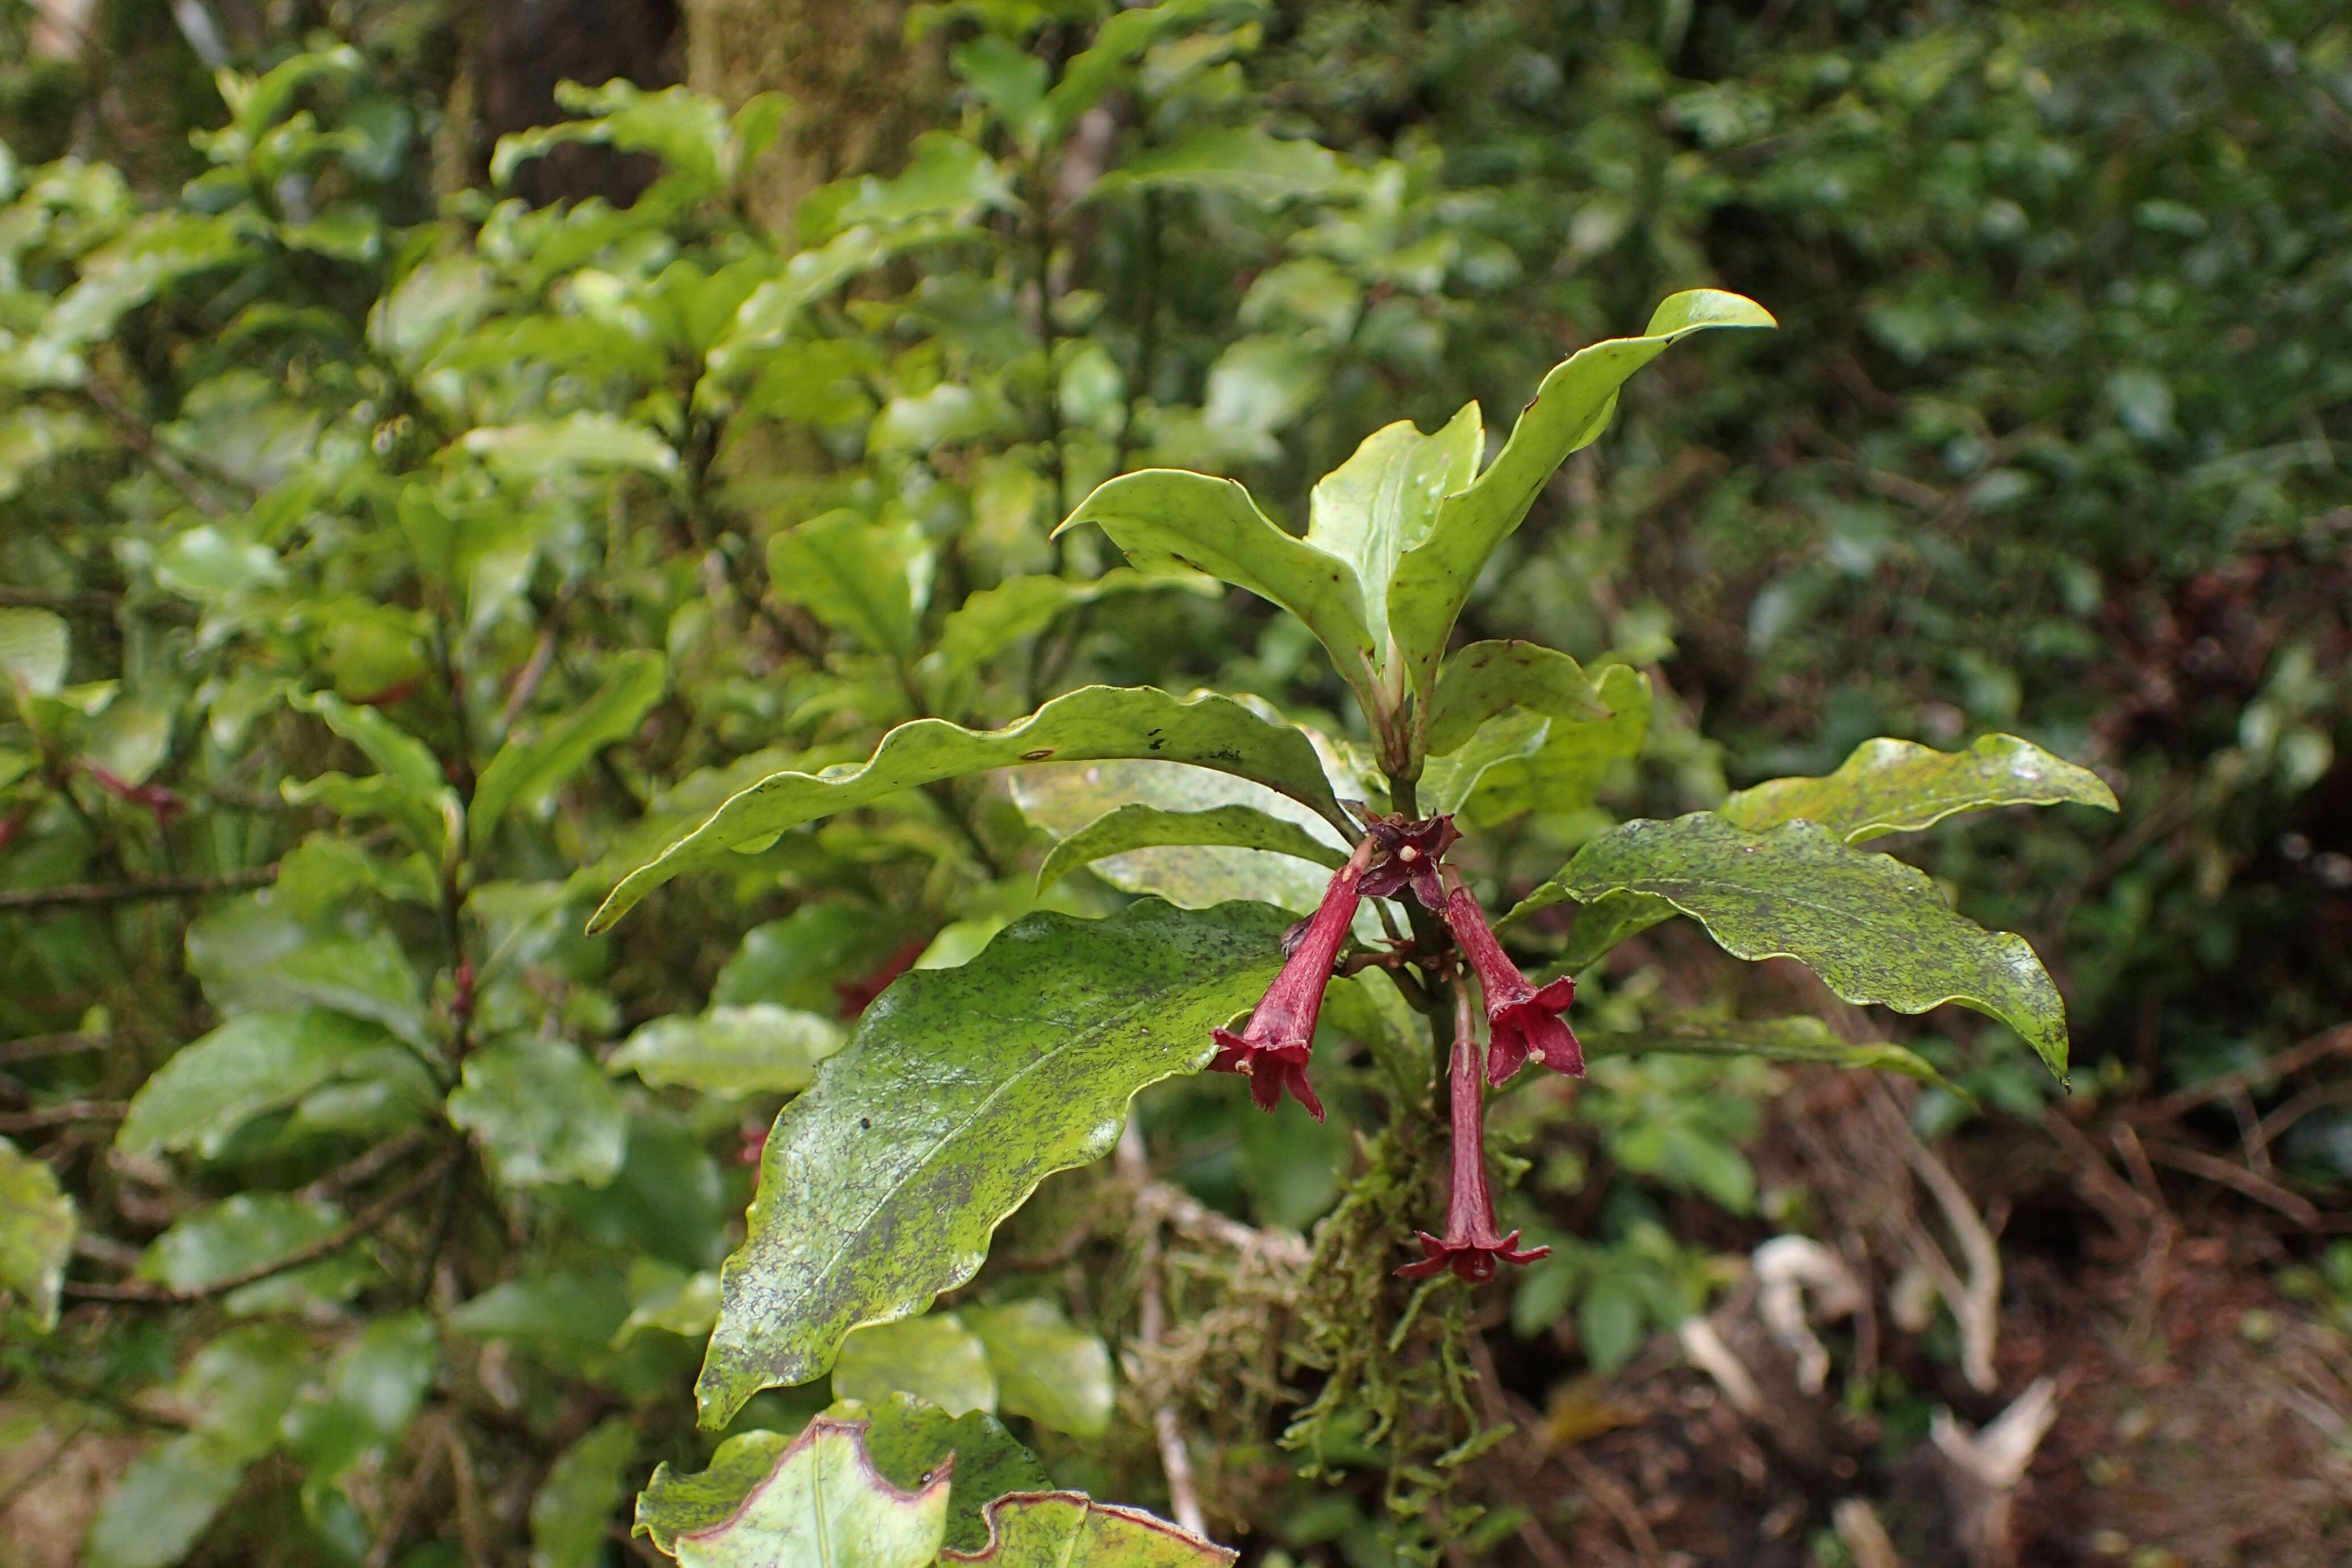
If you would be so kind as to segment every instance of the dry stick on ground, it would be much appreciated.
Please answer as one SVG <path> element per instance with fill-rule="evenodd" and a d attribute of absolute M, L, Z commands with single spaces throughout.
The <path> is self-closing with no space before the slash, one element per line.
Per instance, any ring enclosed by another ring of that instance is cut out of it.
<path fill-rule="evenodd" d="M 107 884 L 82 884 L 0 891 L 0 913 L 37 911 L 58 907 L 105 905 L 142 900 L 204 897 L 261 887 L 275 881 L 278 870 L 274 865 L 227 873 L 213 878 L 173 879 Z"/>
<path fill-rule="evenodd" d="M 1908 1227 L 1915 1252 L 1944 1297 L 1961 1331 L 1961 1359 L 1964 1376 L 1973 1389 L 1989 1393 L 1999 1384 L 1992 1360 L 1997 1342 L 2002 1274 L 1997 1244 L 1949 1169 L 1916 1137 L 1904 1110 L 1883 1083 L 1870 1086 L 1883 1124 L 1914 1173 L 1936 1199 L 1961 1250 L 1969 1273 L 1964 1283 L 1937 1244 L 1915 1220 Z"/>
<path fill-rule="evenodd" d="M 67 1033 L 30 1037 L 0 1043 L 0 1066 L 90 1050 L 102 1050 L 112 1043 L 112 1037 L 105 1034 Z"/>
<path fill-rule="evenodd" d="M 0 1114 L 0 1133 L 17 1133 L 82 1121 L 119 1120 L 127 1112 L 127 1103 L 116 1101 L 72 1101 L 28 1111 Z"/>
<path fill-rule="evenodd" d="M 371 1233 L 430 1189 L 458 1157 L 454 1152 L 440 1158 L 384 1199 L 364 1210 L 334 1233 L 283 1257 L 202 1286 L 184 1290 L 141 1281 L 112 1285 L 68 1281 L 62 1287 L 63 1295 L 76 1299 L 150 1304 L 189 1304 L 222 1296 L 249 1285 L 329 1257 Z"/>
<path fill-rule="evenodd" d="M 1156 1440 L 1171 1497 L 1171 1510 L 1178 1525 L 1196 1535 L 1205 1536 L 1205 1521 L 1198 1495 L 1191 1458 L 1174 1409 L 1164 1403 L 1156 1405 L 1152 1413 Z M 1139 1208 L 1140 1229 L 1139 1268 L 1140 1293 L 1139 1339 L 1144 1346 L 1157 1345 L 1166 1331 L 1166 1311 L 1160 1271 L 1160 1216 Z M 1153 1185 L 1139 1123 L 1131 1115 L 1117 1148 L 1117 1163 L 1121 1173 L 1136 1184 L 1139 1193 Z"/>
<path fill-rule="evenodd" d="M 2249 1068 L 2221 1075 L 2126 1111 L 2123 1118 L 2136 1124 L 2170 1121 L 2209 1101 L 2249 1089 L 2269 1085 L 2336 1054 L 2352 1054 L 2352 1023 L 2341 1024 L 2301 1042 Z"/>
<path fill-rule="evenodd" d="M 2198 1151 L 2153 1140 L 2143 1144 L 2148 1160 L 2228 1187 L 2282 1214 L 2302 1229 L 2318 1229 L 2322 1223 L 2320 1212 L 2312 1203 L 2248 1169 Z"/>

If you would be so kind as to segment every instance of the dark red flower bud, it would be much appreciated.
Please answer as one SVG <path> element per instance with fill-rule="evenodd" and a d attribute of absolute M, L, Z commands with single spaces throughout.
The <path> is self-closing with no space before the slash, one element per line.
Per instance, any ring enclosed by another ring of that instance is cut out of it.
<path fill-rule="evenodd" d="M 1219 1049 L 1210 1070 L 1245 1073 L 1252 1079 L 1252 1097 L 1261 1109 L 1272 1111 L 1286 1088 L 1319 1122 L 1325 1114 L 1306 1074 L 1321 1002 L 1340 950 L 1350 931 L 1371 840 L 1366 839 L 1329 882 L 1315 914 L 1295 936 L 1286 933 L 1286 962 L 1256 1006 L 1241 1035 L 1221 1027 L 1213 1032 Z"/>
<path fill-rule="evenodd" d="M 1517 1248 L 1518 1231 L 1498 1234 L 1485 1166 L 1483 1095 L 1474 1016 L 1465 993 L 1457 996 L 1456 1024 L 1450 1074 L 1452 1107 L 1452 1182 L 1444 1238 L 1419 1232 L 1424 1258 L 1397 1268 L 1397 1275 L 1419 1279 L 1450 1268 L 1457 1277 L 1475 1284 L 1493 1279 L 1501 1261 L 1521 1266 L 1549 1255 L 1549 1247 Z"/>
<path fill-rule="evenodd" d="M 1514 964 L 1493 934 L 1477 902 L 1467 889 L 1455 885 L 1444 909 L 1455 941 L 1478 977 L 1490 1027 L 1487 1080 L 1497 1085 L 1509 1079 L 1531 1055 L 1552 1069 L 1580 1078 L 1585 1070 L 1580 1047 L 1570 1026 L 1559 1016 L 1571 1003 L 1575 990 L 1572 977 L 1562 976 L 1537 989 Z"/>
<path fill-rule="evenodd" d="M 1367 897 L 1393 897 L 1409 886 L 1424 907 L 1433 911 L 1442 910 L 1446 898 L 1438 871 L 1444 851 L 1460 837 L 1450 816 L 1442 815 L 1417 821 L 1409 821 L 1398 816 L 1375 819 L 1369 824 L 1369 837 L 1375 846 L 1374 859 L 1363 880 L 1362 892 Z"/>

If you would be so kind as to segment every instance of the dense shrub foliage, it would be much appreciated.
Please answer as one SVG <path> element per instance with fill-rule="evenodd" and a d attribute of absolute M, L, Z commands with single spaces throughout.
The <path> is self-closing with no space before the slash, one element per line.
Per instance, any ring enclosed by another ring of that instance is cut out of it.
<path fill-rule="evenodd" d="M 2258 1056 L 2345 1014 L 2352 32 L 2322 6 L 940 5 L 920 14 L 958 84 L 954 124 L 801 204 L 787 235 L 745 216 L 779 107 L 683 91 L 572 89 L 572 123 L 508 139 L 486 188 L 431 196 L 418 36 L 355 27 L 225 74 L 197 128 L 110 161 L 0 151 L 0 1282 L 10 1420 L 142 1438 L 90 1528 L 90 1563 L 592 1563 L 640 1515 L 659 1550 L 688 1561 L 755 1479 L 791 1530 L 821 1474 L 868 1474 L 876 1541 L 981 1550 L 999 1494 L 1072 1489 L 998 1512 L 1005 1538 L 1162 1530 L 1078 1495 L 1171 1508 L 1171 1423 L 1201 1432 L 1215 1533 L 1353 1561 L 1486 1548 L 1518 1527 L 1451 1500 L 1494 1436 L 1460 1369 L 1483 1302 L 1532 1337 L 1559 1325 L 1600 1372 L 1720 1285 L 1724 1270 L 1673 1218 L 1763 1202 L 1745 1156 L 1772 1078 L 1759 1057 L 1890 1065 L 1937 1081 L 1917 1107 L 1940 1131 L 1985 1109 L 2036 1114 L 2066 1025 L 2022 944 L 1933 974 L 1885 955 L 1975 927 L 1859 846 L 1889 829 L 1966 915 L 2030 933 L 2071 999 L 2080 1090 L 2185 1080 Z M 1591 1073 L 1579 1092 L 1532 1068 L 1490 1108 L 1503 1226 L 1550 1254 L 1486 1292 L 1390 1281 L 1446 1212 L 1444 900 L 1386 906 L 1423 942 L 1331 984 L 1312 1081 L 1329 1114 L 1268 1116 L 1230 1078 L 1186 1077 L 1248 1010 L 1359 829 L 1339 801 L 1457 816 L 1450 860 L 1531 975 L 1573 973 Z M 1318 533 L 1370 487 L 1359 445 L 1391 419 L 1467 479 L 1547 374 L 1591 342 L 1765 303 L 1778 332 L 1708 332 L 1591 393 L 1591 427 L 1570 432 L 1485 549 L 1423 575 L 1465 600 L 1453 709 L 1433 704 L 1452 626 L 1369 544 L 1370 664 L 1266 518 Z M 919 1140 L 884 1108 L 999 1108 L 938 1196 L 869 1239 L 856 1288 L 793 1294 L 775 1258 L 828 1236 L 802 1152 Z M 1885 1018 L 1902 1048 L 1743 1010 L 1734 969 L 1621 945 L 1677 909 L 1736 954 L 1796 953 L 1848 1000 L 1978 1009 Z M 515 173 L 566 142 L 648 154 L 660 177 L 635 203 L 530 206 L 505 194 Z M 1092 995 L 1180 1037 L 1125 1040 L 1120 1076 L 971 1073 L 1041 1054 Z M 1763 891 L 1707 903 L 1776 833 L 1808 886 L 1852 892 L 1826 937 L 1775 915 Z M 2352 1174 L 2352 1120 L 2299 1121 L 2285 1166 L 2309 1180 Z M 2124 798 L 2112 827 L 2092 811 L 1933 825 L 1954 807 Z M 1188 1368 L 1114 1352 L 1199 1324 Z M 1945 925 L 1843 929 L 1924 899 Z M 1160 1226 L 1210 1255 L 1192 1274 L 1160 1263 Z"/>

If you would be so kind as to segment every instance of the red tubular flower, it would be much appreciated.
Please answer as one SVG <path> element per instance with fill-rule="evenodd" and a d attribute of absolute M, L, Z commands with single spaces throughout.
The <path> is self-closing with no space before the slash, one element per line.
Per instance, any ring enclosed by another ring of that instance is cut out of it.
<path fill-rule="evenodd" d="M 1521 1266 L 1549 1255 L 1549 1247 L 1517 1248 L 1519 1232 L 1498 1234 L 1485 1165 L 1482 1088 L 1472 1011 L 1465 994 L 1458 1003 L 1450 1080 L 1452 1105 L 1452 1182 L 1444 1238 L 1418 1233 L 1425 1258 L 1397 1268 L 1399 1277 L 1422 1279 L 1450 1268 L 1463 1280 L 1480 1284 L 1495 1278 L 1499 1261 Z"/>
<path fill-rule="evenodd" d="M 1213 1032 L 1219 1049 L 1210 1069 L 1250 1075 L 1252 1097 L 1262 1110 L 1274 1110 L 1286 1089 L 1320 1122 L 1325 1113 L 1306 1075 L 1322 999 L 1339 952 L 1350 930 L 1372 841 L 1368 838 L 1330 880 L 1317 910 L 1294 942 L 1286 940 L 1286 962 L 1255 1009 L 1241 1035 L 1221 1027 Z"/>
<path fill-rule="evenodd" d="M 1369 897 L 1393 897 L 1409 886 L 1424 907 L 1433 911 L 1442 910 L 1446 899 L 1438 870 L 1444 851 L 1460 837 L 1450 816 L 1444 815 L 1410 822 L 1397 816 L 1370 821 L 1368 833 L 1375 847 L 1375 860 L 1362 880 L 1362 895 Z"/>
<path fill-rule="evenodd" d="M 1552 1069 L 1580 1078 L 1585 1070 L 1580 1047 L 1568 1025 L 1559 1016 L 1570 1005 L 1574 993 L 1573 977 L 1562 976 L 1538 989 L 1509 959 L 1492 932 L 1478 904 L 1467 889 L 1456 884 L 1445 903 L 1444 915 L 1457 943 L 1478 977 L 1490 1025 L 1487 1081 L 1499 1085 L 1513 1076 L 1531 1055 Z"/>

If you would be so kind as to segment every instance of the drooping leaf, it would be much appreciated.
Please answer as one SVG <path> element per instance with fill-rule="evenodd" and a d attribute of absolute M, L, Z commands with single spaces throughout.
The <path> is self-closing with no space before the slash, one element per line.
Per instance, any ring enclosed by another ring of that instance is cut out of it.
<path fill-rule="evenodd" d="M 612 1070 L 630 1070 L 654 1087 L 685 1086 L 705 1093 L 726 1095 L 794 1092 L 807 1086 L 819 1062 L 840 1048 L 845 1037 L 843 1028 L 826 1016 L 770 1004 L 714 1007 L 701 1016 L 677 1016 L 656 1020 L 638 1028 L 607 1061 Z"/>
<path fill-rule="evenodd" d="M 1475 816 L 1483 821 L 1502 821 L 1526 811 L 1572 813 L 1591 806 L 1612 768 L 1640 754 L 1649 726 L 1653 704 L 1647 676 L 1624 665 L 1610 665 L 1601 671 L 1594 684 L 1612 714 L 1607 719 L 1578 721 L 1569 717 L 1554 717 L 1542 749 L 1527 761 L 1504 760 L 1488 770 L 1475 798 Z"/>
<path fill-rule="evenodd" d="M 842 1404 L 829 1413 L 867 1420 L 866 1447 L 877 1471 L 901 1489 L 917 1490 L 952 1457 L 953 1471 L 944 1545 L 962 1551 L 984 1546 L 988 1534 L 982 1509 L 991 1501 L 1013 1492 L 1049 1489 L 1053 1483 L 1043 1465 L 993 1416 L 977 1410 L 957 1417 L 908 1394 L 896 1394 L 876 1405 Z"/>
<path fill-rule="evenodd" d="M 337 1233 L 346 1217 L 341 1207 L 331 1202 L 263 1191 L 241 1193 L 182 1216 L 151 1244 L 139 1264 L 139 1276 L 180 1291 L 203 1289 L 292 1255 Z M 374 1276 L 374 1267 L 362 1247 L 355 1247 L 238 1288 L 223 1298 L 228 1310 L 239 1314 L 296 1310 L 349 1298 Z"/>
<path fill-rule="evenodd" d="M 1059 1491 L 1010 1495 L 992 1503 L 986 1511 L 992 1532 L 988 1546 L 973 1553 L 943 1552 L 941 1563 L 973 1563 L 994 1568 L 1224 1568 L 1239 1555 L 1140 1510 L 1097 1502 L 1081 1493 Z"/>
<path fill-rule="evenodd" d="M 123 1471 L 94 1518 L 80 1560 L 85 1568 L 165 1568 L 184 1558 L 240 1483 L 246 1467 L 223 1441 L 205 1433 L 191 1432 L 175 1436 L 143 1454 Z"/>
<path fill-rule="evenodd" d="M 116 1150 L 131 1154 L 193 1149 L 208 1159 L 217 1154 L 244 1123 L 263 1112 L 294 1104 L 317 1088 L 344 1076 L 392 1043 L 383 1029 L 341 1014 L 317 1008 L 298 1012 L 264 1011 L 241 1015 L 179 1049 L 134 1094 L 115 1140 Z"/>
<path fill-rule="evenodd" d="M 1888 1042 L 1851 1043 L 1839 1038 L 1818 1018 L 1801 1016 L 1771 1019 L 1668 1023 L 1633 1031 L 1580 1030 L 1579 1037 L 1587 1058 L 1671 1054 L 1715 1057 L 1751 1057 L 1778 1061 L 1826 1063 L 1848 1068 L 1887 1070 L 1934 1084 L 1944 1081 L 1933 1066 L 1906 1047 Z"/>
<path fill-rule="evenodd" d="M 45 1330 L 56 1326 L 60 1280 L 72 1252 L 77 1226 L 74 1205 L 46 1163 L 23 1154 L 10 1141 L 0 1137 L 0 1294 L 15 1298 Z"/>
<path fill-rule="evenodd" d="M 865 1449 L 866 1423 L 820 1416 L 781 1448 L 771 1434 L 748 1434 L 723 1446 L 709 1469 L 698 1476 L 672 1477 L 667 1463 L 658 1468 L 637 1504 L 636 1530 L 688 1568 L 930 1568 L 944 1538 L 951 1466 L 916 1490 L 901 1490 L 881 1476 Z"/>
<path fill-rule="evenodd" d="M 1345 184 L 1347 175 L 1332 152 L 1309 140 L 1276 137 L 1251 126 L 1202 129 L 1165 146 L 1141 153 L 1105 174 L 1090 189 L 1088 195 L 1108 195 L 1125 190 L 1157 188 L 1230 193 L 1268 206 L 1289 199 L 1312 198 L 1331 194 Z"/>
<path fill-rule="evenodd" d="M 866 1326 L 852 1332 L 843 1342 L 832 1370 L 832 1385 L 836 1397 L 873 1405 L 886 1404 L 893 1394 L 909 1394 L 956 1417 L 973 1411 L 993 1413 L 998 1405 L 998 1385 L 986 1345 L 953 1311 Z"/>
<path fill-rule="evenodd" d="M 569 1041 L 520 1036 L 492 1043 L 467 1058 L 461 1085 L 448 1096 L 447 1113 L 451 1123 L 478 1138 L 490 1156 L 499 1181 L 511 1187 L 573 1182 L 602 1188 L 619 1173 L 624 1160 L 628 1126 L 626 1110 L 604 1075 Z"/>
<path fill-rule="evenodd" d="M 1521 524 L 1541 489 L 1568 456 L 1599 437 L 1614 411 L 1618 390 L 1630 376 L 1680 338 L 1714 326 L 1769 327 L 1777 324 L 1760 307 L 1739 296 L 1709 289 L 1673 294 L 1660 304 L 1642 336 L 1591 343 L 1547 374 L 1495 461 L 1473 483 L 1445 497 L 1428 537 L 1401 560 L 1390 595 L 1389 620 L 1415 689 L 1424 701 L 1432 695 L 1450 633 L 1475 580 L 1496 546 Z"/>
<path fill-rule="evenodd" d="M 1323 643 L 1341 678 L 1366 693 L 1378 668 L 1379 650 L 1366 612 L 1364 585 L 1352 561 L 1322 543 L 1291 534 L 1265 517 L 1239 482 L 1177 469 L 1146 469 L 1114 479 L 1097 487 L 1054 532 L 1090 522 L 1100 525 L 1139 569 L 1161 570 L 1181 567 L 1208 574 L 1266 599 L 1296 615 Z"/>
<path fill-rule="evenodd" d="M 1076 869 L 1101 858 L 1150 847 L 1218 845 L 1283 854 L 1335 868 L 1346 860 L 1346 853 L 1297 825 L 1239 804 L 1177 813 L 1137 803 L 1117 808 L 1056 844 L 1039 868 L 1037 885 L 1041 891 Z"/>
<path fill-rule="evenodd" d="M 1553 721 L 1539 712 L 1513 711 L 1488 720 L 1471 735 L 1444 755 L 1432 758 L 1424 767 L 1419 796 L 1423 812 L 1452 813 L 1459 811 L 1471 799 L 1491 770 L 1509 763 L 1528 763 L 1541 752 Z"/>
<path fill-rule="evenodd" d="M 532 1500 L 530 1516 L 531 1540 L 530 1568 L 599 1568 L 609 1524 L 627 1492 L 625 1468 L 635 1447 L 635 1436 L 627 1420 L 614 1416 L 600 1423 L 559 1454 Z"/>
<path fill-rule="evenodd" d="M 759 1387 L 807 1381 L 824 1371 L 852 1328 L 912 1315 L 978 1270 L 993 1229 L 1047 1174 L 1099 1158 L 1118 1136 L 1129 1098 L 1150 1083 L 1202 1068 L 1213 1054 L 1208 1031 L 1247 1005 L 1280 966 L 1279 938 L 1290 917 L 1268 907 L 1240 904 L 1193 913 L 1149 900 L 1100 922 L 1038 913 L 1013 924 L 968 965 L 905 975 L 869 1009 L 849 1047 L 823 1066 L 812 1089 L 783 1110 L 765 1147 L 748 1239 L 723 1268 L 724 1304 L 697 1390 L 703 1422 L 721 1424 Z"/>
<path fill-rule="evenodd" d="M 708 821 L 619 883 L 589 923 L 592 931 L 606 929 L 649 891 L 685 871 L 710 864 L 737 846 L 765 841 L 784 829 L 929 782 L 1021 763 L 1139 758 L 1190 763 L 1261 783 L 1311 806 L 1328 821 L 1345 823 L 1310 742 L 1295 728 L 1270 722 L 1234 700 L 1206 692 L 1183 700 L 1155 689 L 1094 686 L 1055 699 L 1028 718 L 996 731 L 974 731 L 936 718 L 913 721 L 888 731 L 867 763 L 826 769 L 823 773 L 779 773 L 729 799 Z"/>
<path fill-rule="evenodd" d="M 788 603 L 803 605 L 827 626 L 851 634 L 870 648 L 906 661 L 915 653 L 922 611 L 928 603 L 934 558 L 919 524 L 882 524 L 849 510 L 837 510 L 773 537 L 767 547 L 772 592 Z"/>
<path fill-rule="evenodd" d="M 1423 436 L 1411 421 L 1397 421 L 1368 436 L 1344 465 L 1318 480 L 1311 494 L 1307 542 L 1349 563 L 1357 574 L 1372 644 L 1384 662 L 1390 640 L 1387 601 L 1395 569 L 1404 551 L 1422 542 L 1434 525 L 1440 499 L 1471 482 L 1483 452 L 1479 414 L 1475 403 L 1467 405 L 1436 434 Z"/>
<path fill-rule="evenodd" d="M 1054 1303 L 1035 1299 L 999 1305 L 970 1308 L 961 1316 L 983 1345 L 996 1378 L 998 1406 L 1007 1414 L 1025 1416 L 1051 1428 L 1082 1437 L 1098 1437 L 1108 1430 L 1115 1399 L 1110 1355 L 1100 1336 L 1075 1326 Z"/>
<path fill-rule="evenodd" d="M 1556 880 L 1581 902 L 1622 890 L 1662 899 L 1701 921 L 1720 946 L 1744 960 L 1784 955 L 1804 963 L 1845 1000 L 1917 1014 L 1949 1001 L 2000 1018 L 2032 1044 L 2053 1073 L 2064 1078 L 2067 1051 L 2063 1004 L 2039 960 L 2021 936 L 1989 932 L 1952 911 L 1932 882 L 1918 870 L 1887 856 L 1853 849 L 1819 825 L 1797 821 L 1762 834 L 1750 834 L 1707 812 L 1670 820 L 1634 820 L 1588 843 Z"/>
<path fill-rule="evenodd" d="M 257 1011 L 297 1011 L 317 1005 L 381 1024 L 415 1046 L 426 1041 L 420 984 L 394 933 L 353 915 L 337 922 L 304 922 L 276 907 L 266 893 L 223 901 L 192 924 L 186 941 L 187 963 L 215 1008 L 225 1016 Z"/>
<path fill-rule="evenodd" d="M 620 654 L 611 675 L 585 702 L 535 735 L 509 737 L 480 774 L 468 812 L 468 835 L 475 844 L 483 846 L 510 806 L 528 806 L 554 789 L 604 747 L 627 738 L 659 698 L 666 680 L 665 661 L 659 654 L 641 651 Z"/>
<path fill-rule="evenodd" d="M 1441 669 L 1426 727 L 1427 755 L 1443 756 L 1465 743 L 1487 720 L 1517 707 L 1560 720 L 1585 721 L 1607 720 L 1614 715 L 1599 689 L 1571 657 L 1532 642 L 1508 640 L 1475 643 L 1450 656 Z"/>
<path fill-rule="evenodd" d="M 1320 818 L 1288 798 L 1243 779 L 1198 768 L 1135 762 L 1108 762 L 1079 768 L 1034 767 L 1015 770 L 1011 777 L 1013 798 L 1030 822 L 1065 839 L 1128 805 L 1146 806 L 1174 816 L 1243 805 L 1265 816 L 1293 824 L 1334 850 L 1340 839 Z M 1181 908 L 1202 909 L 1238 899 L 1266 902 L 1304 914 L 1316 906 L 1328 876 L 1299 858 L 1225 845 L 1165 845 L 1132 849 L 1091 862 L 1093 875 L 1128 892 L 1160 896 Z"/>
<path fill-rule="evenodd" d="M 1950 754 L 1905 741 L 1879 737 L 1864 742 L 1829 776 L 1773 779 L 1730 795 L 1717 813 L 1738 826 L 1759 831 L 1796 820 L 1813 821 L 1855 845 L 1889 833 L 1922 829 L 1958 813 L 1998 805 L 2077 803 L 2117 810 L 2116 795 L 2097 775 L 2015 736 L 1990 733 L 1963 752 Z"/>

